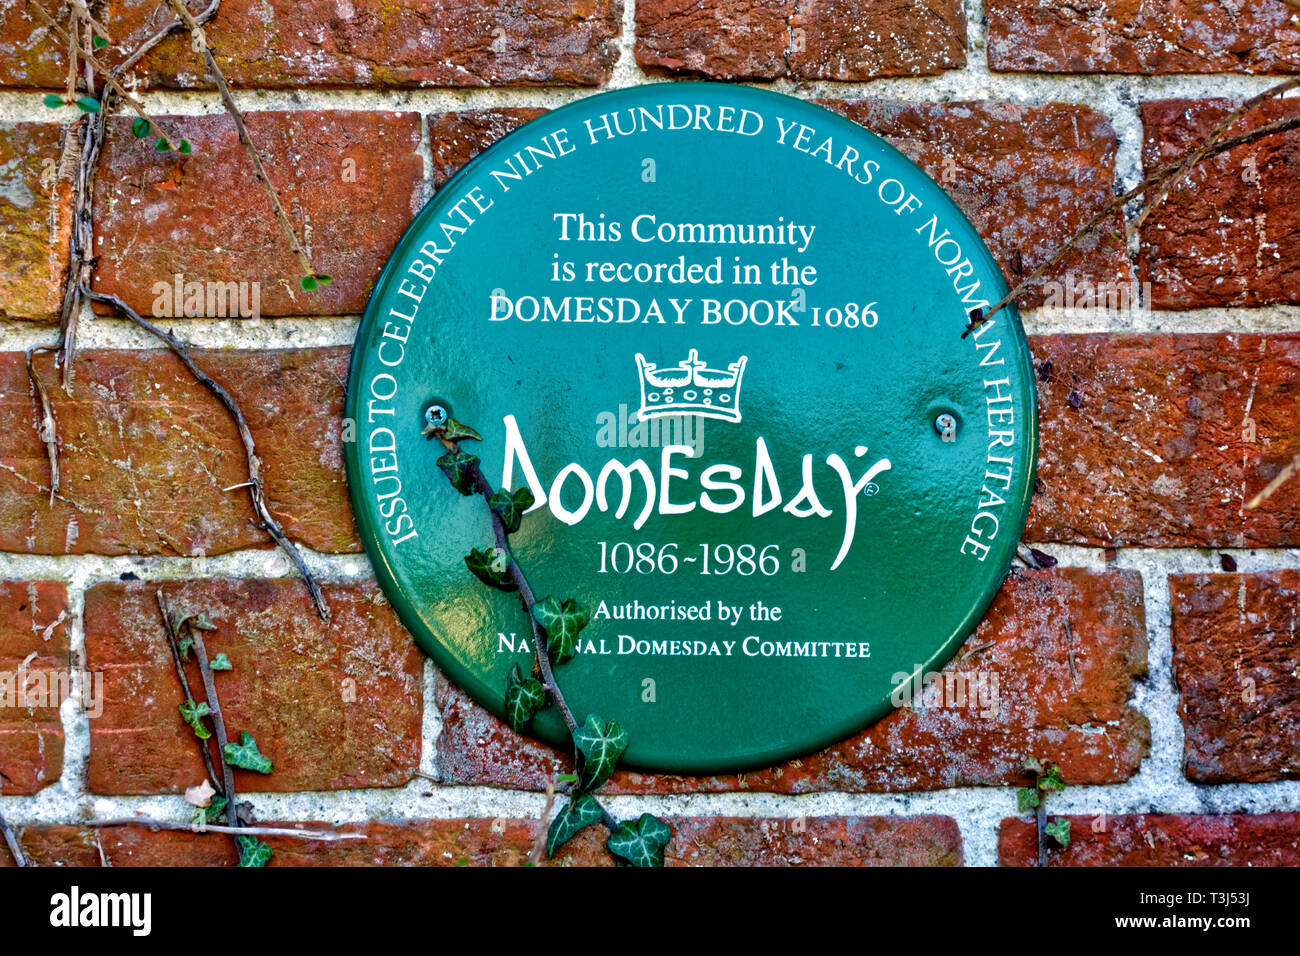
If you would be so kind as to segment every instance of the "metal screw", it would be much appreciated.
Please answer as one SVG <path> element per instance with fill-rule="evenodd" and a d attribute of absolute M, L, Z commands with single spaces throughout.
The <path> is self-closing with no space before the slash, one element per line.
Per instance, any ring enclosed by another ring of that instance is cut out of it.
<path fill-rule="evenodd" d="M 957 429 L 957 422 L 954 416 L 949 413 L 942 413 L 935 418 L 934 427 L 936 431 L 941 437 L 944 442 L 954 442 L 956 437 Z"/>
<path fill-rule="evenodd" d="M 439 427 L 445 424 L 448 419 L 448 414 L 446 409 L 440 405 L 434 404 L 427 408 L 424 415 L 426 422 L 435 427 Z"/>

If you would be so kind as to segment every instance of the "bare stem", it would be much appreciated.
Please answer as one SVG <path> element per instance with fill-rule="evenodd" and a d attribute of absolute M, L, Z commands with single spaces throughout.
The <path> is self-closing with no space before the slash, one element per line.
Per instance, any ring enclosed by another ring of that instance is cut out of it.
<path fill-rule="evenodd" d="M 125 826 L 142 826 L 158 830 L 168 830 L 264 837 L 290 837 L 315 841 L 330 842 L 366 839 L 365 833 L 334 832 L 258 826 L 228 826 L 212 824 L 187 823 L 161 820 L 145 817 L 128 817 L 86 821 L 83 825 L 95 828 L 105 828 Z"/>
<path fill-rule="evenodd" d="M 228 823 L 231 828 L 239 829 L 239 821 L 237 813 L 233 771 L 224 756 L 226 747 L 229 741 L 210 664 L 202 635 L 202 630 L 191 623 L 189 627 L 195 653 L 213 721 L 218 751 L 222 758 L 221 762 Z"/>
<path fill-rule="evenodd" d="M 176 631 L 175 620 L 167 601 L 164 591 L 161 587 L 156 591 L 156 598 L 163 620 L 170 651 L 180 684 L 187 701 L 195 701 L 185 670 L 179 644 L 179 636 Z M 217 787 L 222 787 L 222 780 L 216 772 L 207 741 L 196 738 L 209 777 Z M 222 790 L 222 796 L 228 795 Z"/>
<path fill-rule="evenodd" d="M 23 850 L 20 840 L 17 834 L 1 813 L 0 816 L 0 830 L 17 866 L 24 867 L 31 865 Z"/>
<path fill-rule="evenodd" d="M 35 346 L 27 350 L 25 354 L 28 375 L 36 391 L 41 411 L 41 421 L 39 436 L 45 446 L 51 471 L 50 494 L 50 503 L 52 507 L 58 491 L 60 482 L 57 429 L 53 408 L 46 389 L 35 368 L 34 361 L 34 353 L 52 350 L 55 346 Z"/>
<path fill-rule="evenodd" d="M 264 188 L 280 226 L 292 250 L 298 258 L 305 276 L 317 276 L 316 271 L 281 203 L 265 169 L 260 156 L 250 138 L 242 115 L 235 103 L 226 80 L 212 53 L 200 24 L 180 0 L 167 0 L 170 6 L 191 33 L 195 44 L 216 84 L 223 105 L 234 122 L 239 139 L 249 156 L 256 174 Z"/>
<path fill-rule="evenodd" d="M 1246 510 L 1253 510 L 1269 498 L 1288 480 L 1300 470 L 1300 454 L 1297 454 L 1268 484 L 1245 505 Z"/>
<path fill-rule="evenodd" d="M 262 527 L 291 559 L 307 586 L 318 614 L 323 621 L 330 621 L 330 613 L 321 588 L 296 547 L 270 512 L 264 498 L 261 465 L 247 421 L 238 404 L 228 391 L 199 368 L 184 345 L 170 333 L 164 331 L 142 317 L 124 301 L 115 295 L 98 292 L 84 285 L 80 291 L 86 298 L 108 304 L 166 344 L 185 366 L 196 380 L 218 398 L 236 424 L 245 451 L 249 474 L 248 488 L 251 501 Z"/>

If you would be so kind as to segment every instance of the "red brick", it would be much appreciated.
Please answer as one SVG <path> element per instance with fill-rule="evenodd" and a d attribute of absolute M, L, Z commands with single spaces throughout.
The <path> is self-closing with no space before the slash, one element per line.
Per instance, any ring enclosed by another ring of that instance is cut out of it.
<path fill-rule="evenodd" d="M 702 4 L 688 0 L 639 0 L 636 7 L 637 39 L 635 53 L 638 64 L 653 72 L 723 79 L 773 79 L 785 76 L 797 79 L 862 80 L 880 77 L 937 73 L 965 66 L 966 29 L 961 0 L 925 0 L 905 3 L 898 0 L 741 0 L 728 4 Z"/>
<path fill-rule="evenodd" d="M 68 69 L 63 43 L 53 36 L 37 15 L 28 11 L 28 0 L 12 0 L 0 7 L 0 87 L 32 87 L 61 90 L 65 88 Z M 42 4 L 60 23 L 65 22 L 68 14 L 68 3 L 51 0 Z"/>
<path fill-rule="evenodd" d="M 1053 0 L 985 0 L 990 65 L 993 70 L 1068 73 L 1101 72 L 1139 74 L 1234 72 L 1239 73 L 1291 73 L 1300 71 L 1300 32 L 1294 10 L 1282 0 L 1253 0 L 1249 3 L 1230 4 L 1205 0 L 1164 0 L 1156 5 L 1139 0 L 1092 0 L 1068 4 Z"/>
<path fill-rule="evenodd" d="M 962 864 L 962 843 L 957 823 L 947 816 L 908 817 L 712 818 L 667 818 L 675 833 L 665 855 L 668 866 L 954 866 Z M 267 825 L 364 834 L 364 839 L 328 842 L 282 837 L 265 837 L 274 852 L 270 866 L 518 866 L 526 862 L 540 824 L 534 819 L 461 819 L 374 821 L 361 825 L 272 823 Z M 22 834 L 25 851 L 39 865 L 99 865 L 99 847 L 111 866 L 232 866 L 237 857 L 228 836 L 177 831 L 154 831 L 137 826 L 104 828 L 95 833 L 81 827 L 27 827 Z M 550 862 L 563 866 L 609 866 L 614 863 L 604 846 L 606 831 L 597 825 L 579 834 Z M 7 851 L 0 844 L 0 866 L 10 863 Z"/>
<path fill-rule="evenodd" d="M 258 149 L 282 204 L 318 270 L 333 277 L 330 285 L 305 293 L 299 284 L 303 271 L 280 228 L 230 118 L 226 114 L 159 118 L 169 137 L 191 141 L 192 155 L 157 154 L 150 139 L 136 140 L 126 115 L 111 120 L 94 194 L 98 260 L 93 281 L 97 290 L 118 295 L 144 316 L 168 314 L 154 306 L 179 272 L 187 281 L 259 283 L 262 316 L 359 314 L 385 261 L 422 202 L 423 166 L 417 153 L 422 123 L 418 113 L 334 112 L 251 112 L 246 118 L 250 137 Z"/>
<path fill-rule="evenodd" d="M 233 740 L 247 730 L 276 765 L 269 776 L 236 770 L 236 791 L 296 791 L 400 786 L 411 780 L 420 758 L 422 657 L 373 584 L 340 584 L 324 586 L 333 621 L 326 627 L 317 617 L 301 580 L 206 579 L 169 582 L 164 589 L 174 611 L 205 611 L 218 628 L 204 638 L 211 655 L 225 651 L 235 669 L 214 675 L 226 726 Z M 89 789 L 102 794 L 174 793 L 201 781 L 205 773 L 195 738 L 176 710 L 183 700 L 156 601 L 157 583 L 113 582 L 94 586 L 86 592 L 86 650 L 89 668 L 104 672 L 104 716 L 90 723 Z M 203 693 L 196 666 L 191 662 L 189 679 L 196 694 Z"/>
<path fill-rule="evenodd" d="M 429 123 L 430 143 L 433 165 L 433 185 L 440 189 L 462 166 L 500 138 L 547 111 L 534 108 L 502 108 L 443 113 L 431 118 Z"/>
<path fill-rule="evenodd" d="M 269 545 L 269 538 L 256 526 L 246 487 L 247 463 L 237 430 L 222 406 L 168 351 L 89 350 L 78 353 L 70 396 L 61 389 L 53 354 L 38 355 L 35 368 L 54 406 L 60 440 L 60 495 L 50 504 L 48 459 L 36 430 L 38 408 L 21 353 L 0 353 L 0 550 L 30 553 L 168 554 L 199 555 Z M 348 353 L 347 348 L 279 351 L 194 351 L 195 362 L 231 391 L 241 404 L 262 461 L 268 505 L 291 537 L 321 551 L 358 550 L 343 474 L 340 426 Z"/>
<path fill-rule="evenodd" d="M 1151 814 L 1107 816 L 1071 816 L 1071 840 L 1068 848 L 1050 847 L 1047 866 L 1154 867 L 1191 866 L 1300 866 L 1300 813 L 1274 813 L 1255 815 L 1173 815 Z M 998 851 L 1003 866 L 1035 866 L 1037 857 L 1035 824 L 1017 819 L 1002 820 Z"/>
<path fill-rule="evenodd" d="M 1060 764 L 1067 780 L 1074 784 L 1116 783 L 1133 776 L 1149 747 L 1148 721 L 1129 704 L 1135 678 L 1146 674 L 1146 643 L 1140 576 L 1134 572 L 1060 569 L 1050 572 L 1021 572 L 1009 577 L 988 615 L 950 669 L 984 672 L 999 683 L 997 715 L 982 718 L 972 706 L 902 710 L 829 749 L 776 767 L 739 775 L 687 777 L 618 771 L 609 786 L 610 792 L 643 793 L 751 790 L 796 793 L 820 791 L 905 791 L 1018 782 L 1022 757 L 1031 752 Z M 515 735 L 441 676 L 434 690 L 443 721 L 438 741 L 438 768 L 445 782 L 529 789 L 543 789 L 548 778 L 567 769 L 568 759 L 547 746 Z"/>
<path fill-rule="evenodd" d="M 1029 107 L 995 102 L 917 103 L 890 101 L 831 101 L 822 104 L 879 134 L 914 161 L 939 183 L 968 216 L 992 251 L 1010 285 L 1015 285 L 1049 257 L 1113 198 L 1117 138 L 1108 118 L 1089 107 L 1060 103 Z M 1134 276 L 1121 240 L 1122 220 L 1117 212 L 1111 227 L 1099 229 L 1018 298 L 1021 307 L 1043 304 L 1045 292 L 1061 297 L 1065 288 L 1098 283 L 1130 284 Z"/>
<path fill-rule="evenodd" d="M 1263 138 L 1220 154 L 1197 165 L 1143 224 L 1139 262 L 1143 280 L 1151 283 L 1151 306 L 1158 309 L 1182 309 L 1217 306 L 1255 306 L 1276 303 L 1300 304 L 1300 207 L 1294 201 L 1295 184 L 1300 174 L 1300 129 Z M 1144 133 L 1143 161 L 1148 172 L 1177 161 L 1194 149 L 1239 104 L 1226 99 L 1145 101 L 1142 105 Z M 1230 128 L 1224 136 L 1233 136 L 1279 120 L 1300 117 L 1300 99 L 1266 101 Z"/>
<path fill-rule="evenodd" d="M 60 314 L 68 259 L 71 219 L 71 184 L 69 176 L 60 174 L 65 136 L 74 150 L 77 138 L 58 125 L 42 123 L 0 123 L 0 227 L 0 317 L 52 321 Z"/>
<path fill-rule="evenodd" d="M 806 0 L 798 3 L 790 22 L 792 42 L 788 58 L 790 76 L 801 79 L 864 80 L 876 77 L 932 74 L 965 67 L 966 22 L 961 0 Z"/>
<path fill-rule="evenodd" d="M 206 31 L 220 67 L 233 86 L 279 88 L 540 85 L 602 85 L 608 78 L 618 54 L 613 41 L 621 31 L 621 9 L 617 0 L 427 0 L 225 0 Z M 184 37 L 163 42 L 138 68 L 152 85 L 173 88 L 208 88 L 212 84 Z M 120 51 L 130 50 L 172 18 L 165 5 L 152 0 L 108 0 L 108 24 Z"/>
<path fill-rule="evenodd" d="M 1300 778 L 1300 645 L 1297 641 L 1297 615 L 1300 604 L 1300 570 L 1281 570 L 1254 574 L 1174 575 L 1171 579 L 1175 679 L 1180 691 L 1179 713 L 1185 729 L 1184 768 L 1187 778 L 1199 783 L 1258 782 Z"/>
<path fill-rule="evenodd" d="M 1285 547 L 1300 544 L 1300 481 L 1287 484 L 1255 511 L 1244 507 L 1300 449 L 1300 335 L 1185 334 L 1035 336 L 1030 343 L 1039 368 L 1040 458 L 1026 540 L 1068 542 L 1098 546 L 1195 547 Z"/>
<path fill-rule="evenodd" d="M 635 11 L 636 27 L 635 58 L 641 68 L 653 72 L 724 79 L 773 79 L 785 75 L 791 38 L 789 21 L 796 5 L 794 0 L 745 0 L 724 4 L 699 3 L 695 0 L 638 0 Z"/>
<path fill-rule="evenodd" d="M 0 794 L 32 794 L 57 781 L 62 773 L 64 737 L 57 698 L 70 676 L 68 631 L 63 619 L 69 608 L 64 584 L 51 581 L 0 581 Z"/>

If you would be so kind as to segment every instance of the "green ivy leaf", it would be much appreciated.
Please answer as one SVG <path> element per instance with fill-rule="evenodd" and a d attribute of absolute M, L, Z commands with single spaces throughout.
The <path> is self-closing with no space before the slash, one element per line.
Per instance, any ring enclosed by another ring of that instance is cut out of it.
<path fill-rule="evenodd" d="M 92 38 L 92 44 L 95 49 L 104 49 L 108 44 L 108 39 L 102 35 L 94 34 Z"/>
<path fill-rule="evenodd" d="M 272 771 L 273 764 L 271 759 L 260 753 L 255 738 L 249 732 L 243 731 L 239 744 L 227 743 L 223 752 L 224 759 L 232 766 L 251 771 L 268 774 Z"/>
<path fill-rule="evenodd" d="M 190 651 L 194 643 L 194 639 L 188 636 L 181 638 L 178 642 L 178 653 L 182 660 L 188 660 Z"/>
<path fill-rule="evenodd" d="M 207 702 L 197 703 L 191 699 L 187 700 L 178 706 L 183 719 L 193 730 L 196 736 L 201 740 L 211 739 L 212 734 L 202 722 L 203 717 L 209 716 L 211 712 Z"/>
<path fill-rule="evenodd" d="M 547 647 L 555 664 L 564 664 L 576 654 L 578 633 L 589 622 L 590 614 L 585 607 L 572 599 L 567 599 L 562 603 L 554 597 L 548 597 L 533 607 L 533 616 L 547 635 Z"/>
<path fill-rule="evenodd" d="M 1022 764 L 1022 769 L 1026 772 L 1038 775 L 1042 773 L 1044 768 L 1040 760 L 1032 754 L 1024 758 Z"/>
<path fill-rule="evenodd" d="M 524 678 L 517 664 L 509 676 L 505 699 L 505 708 L 508 721 L 512 729 L 519 732 L 546 703 L 546 693 L 542 684 L 533 677 Z"/>
<path fill-rule="evenodd" d="M 1058 766 L 1052 764 L 1038 781 L 1038 787 L 1045 792 L 1050 791 L 1063 791 L 1066 785 Z"/>
<path fill-rule="evenodd" d="M 148 120 L 138 117 L 133 120 L 132 127 L 132 132 L 136 139 L 142 139 L 151 133 L 152 125 Z"/>
<path fill-rule="evenodd" d="M 613 719 L 606 725 L 596 715 L 589 715 L 585 724 L 574 731 L 573 737 L 575 745 L 583 757 L 579 771 L 578 789 L 583 792 L 595 791 L 608 780 L 628 743 L 627 732 Z"/>
<path fill-rule="evenodd" d="M 157 152 L 165 152 L 170 151 L 171 147 L 167 140 L 163 137 L 159 137 L 156 142 L 154 147 Z"/>
<path fill-rule="evenodd" d="M 466 496 L 474 494 L 476 489 L 472 470 L 479 465 L 479 458 L 463 451 L 456 451 L 447 453 L 437 460 L 437 465 L 444 473 L 455 488 Z"/>
<path fill-rule="evenodd" d="M 210 669 L 213 671 L 229 671 L 233 670 L 233 666 L 224 651 L 215 656 L 210 662 Z"/>
<path fill-rule="evenodd" d="M 237 836 L 236 840 L 240 856 L 238 867 L 256 868 L 265 867 L 272 856 L 272 850 L 268 845 L 250 836 Z"/>
<path fill-rule="evenodd" d="M 64 99 L 57 94 L 52 93 L 44 95 L 43 104 L 50 109 L 56 109 L 65 105 Z"/>
<path fill-rule="evenodd" d="M 600 821 L 603 815 L 601 807 L 597 800 L 589 794 L 582 794 L 570 800 L 550 824 L 547 836 L 546 851 L 548 858 L 553 856 L 556 851 L 584 828 Z"/>
<path fill-rule="evenodd" d="M 189 155 L 192 151 L 192 147 L 188 140 L 182 139 L 177 150 L 184 155 Z"/>
<path fill-rule="evenodd" d="M 88 113 L 98 113 L 101 109 L 101 104 L 96 98 L 89 96 L 81 96 L 76 101 L 76 106 L 82 111 Z"/>
<path fill-rule="evenodd" d="M 664 850 L 672 838 L 672 829 L 666 822 L 648 813 L 643 813 L 636 823 L 626 822 L 620 824 L 610 836 L 606 844 L 609 851 L 635 867 L 662 867 L 664 863 Z"/>
<path fill-rule="evenodd" d="M 494 588 L 508 592 L 517 590 L 518 585 L 508 571 L 510 559 L 507 553 L 495 547 L 484 551 L 473 549 L 464 559 L 470 571 L 484 583 Z"/>
<path fill-rule="evenodd" d="M 217 795 L 212 797 L 208 807 L 196 808 L 192 822 L 197 825 L 212 823 L 220 819 L 227 806 L 227 800 L 225 796 Z"/>
<path fill-rule="evenodd" d="M 1044 833 L 1056 842 L 1063 848 L 1068 847 L 1070 843 L 1071 833 L 1071 823 L 1069 819 L 1063 817 L 1059 817 L 1045 825 Z"/>
<path fill-rule="evenodd" d="M 332 281 L 332 276 L 325 274 L 317 274 L 315 277 L 321 286 L 329 285 Z"/>
<path fill-rule="evenodd" d="M 1037 808 L 1040 801 L 1039 793 L 1035 789 L 1029 788 L 1019 788 L 1017 793 L 1018 811 L 1024 813 Z"/>
<path fill-rule="evenodd" d="M 442 428 L 443 437 L 449 440 L 454 441 L 469 439 L 482 442 L 482 436 L 475 429 L 452 418 L 448 417 Z"/>
<path fill-rule="evenodd" d="M 520 488 L 511 493 L 503 489 L 497 490 L 488 500 L 491 510 L 499 516 L 507 534 L 518 532 L 524 512 L 533 506 L 535 499 L 532 493 L 526 488 Z"/>
<path fill-rule="evenodd" d="M 308 291 L 313 291 L 318 288 L 319 283 L 314 276 L 303 276 L 300 280 L 300 284 L 303 290 Z"/>

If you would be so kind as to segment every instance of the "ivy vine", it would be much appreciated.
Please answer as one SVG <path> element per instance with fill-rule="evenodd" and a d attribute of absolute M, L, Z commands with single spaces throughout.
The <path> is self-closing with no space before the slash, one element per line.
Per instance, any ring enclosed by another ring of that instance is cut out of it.
<path fill-rule="evenodd" d="M 637 867 L 663 867 L 665 850 L 672 838 L 672 829 L 665 821 L 646 812 L 634 821 L 617 821 L 595 795 L 611 776 L 628 745 L 628 732 L 615 720 L 590 713 L 580 725 L 568 705 L 555 677 L 555 668 L 563 666 L 576 655 L 578 635 L 590 620 L 590 611 L 575 598 L 549 596 L 539 600 L 511 550 L 510 536 L 519 530 L 525 512 L 535 503 L 527 488 L 512 491 L 494 489 L 483 474 L 479 457 L 462 449 L 461 441 L 482 441 L 482 436 L 473 428 L 454 420 L 444 406 L 434 403 L 425 408 L 423 435 L 440 441 L 446 451 L 436 462 L 452 486 L 464 496 L 480 496 L 490 512 L 495 541 L 487 550 L 472 548 L 464 559 L 470 573 L 488 587 L 518 595 L 533 632 L 534 666 L 527 676 L 517 664 L 509 676 L 503 703 L 508 724 L 519 733 L 547 706 L 554 706 L 567 726 L 572 742 L 576 773 L 563 776 L 560 782 L 568 787 L 568 799 L 550 823 L 545 844 L 546 857 L 551 857 L 568 841 L 591 825 L 603 824 L 609 833 L 605 846 L 620 863 Z"/>

